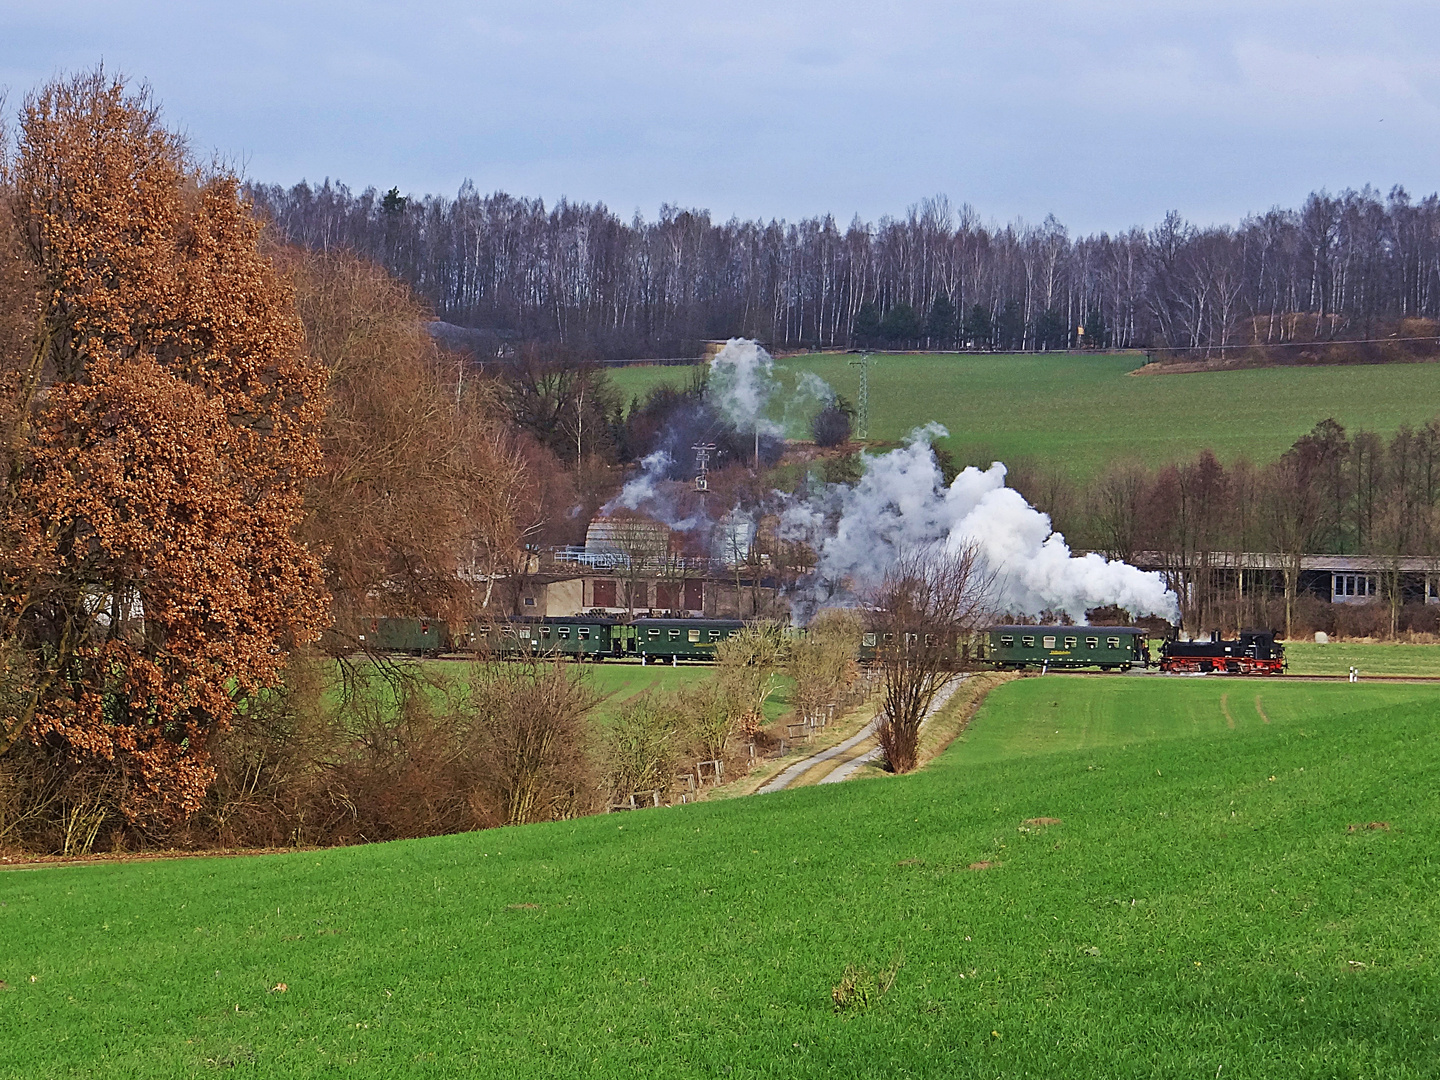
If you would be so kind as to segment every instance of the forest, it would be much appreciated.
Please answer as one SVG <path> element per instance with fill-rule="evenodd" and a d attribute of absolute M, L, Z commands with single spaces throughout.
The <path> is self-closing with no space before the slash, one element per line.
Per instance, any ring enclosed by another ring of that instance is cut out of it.
<path fill-rule="evenodd" d="M 1163 349 L 1162 357 L 1213 358 L 1256 345 L 1291 360 L 1318 344 L 1420 340 L 1432 352 L 1440 309 L 1440 197 L 1416 198 L 1401 188 L 1314 193 L 1298 208 L 1270 208 L 1233 225 L 1190 224 L 1176 211 L 1150 227 L 1078 237 L 1050 215 L 1039 224 L 986 222 L 974 209 L 940 196 L 919 201 L 902 216 L 841 224 L 829 214 L 797 221 L 714 221 L 708 211 L 665 205 L 652 221 L 637 214 L 627 221 L 602 204 L 479 193 L 467 182 L 455 197 L 352 190 L 328 180 L 318 186 L 250 184 L 246 193 L 286 239 L 307 249 L 355 251 L 408 283 L 442 320 L 479 330 L 479 351 L 502 355 L 516 341 L 558 341 L 594 358 L 695 356 L 701 341 L 745 335 L 782 349 L 868 346 L 1020 350 L 1083 347 Z M 1365 360 L 1388 353 L 1364 345 L 1320 350 L 1322 360 Z"/>

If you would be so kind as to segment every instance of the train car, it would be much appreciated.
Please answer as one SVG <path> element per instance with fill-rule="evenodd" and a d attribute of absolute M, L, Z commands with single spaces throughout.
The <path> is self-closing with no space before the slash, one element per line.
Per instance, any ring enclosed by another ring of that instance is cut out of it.
<path fill-rule="evenodd" d="M 1032 626 L 1002 625 L 988 628 L 983 635 L 986 660 L 996 669 L 1023 670 L 1034 668 L 1049 670 L 1096 668 L 1103 670 L 1128 670 L 1133 667 L 1147 667 L 1150 662 L 1146 630 L 1137 627 L 1093 626 Z"/>
<path fill-rule="evenodd" d="M 873 664 L 878 660 L 879 652 L 879 636 L 877 632 L 867 631 L 862 633 L 860 649 L 857 658 L 860 664 L 865 665 Z"/>
<path fill-rule="evenodd" d="M 1160 670 L 1169 673 L 1207 673 L 1253 675 L 1282 675 L 1286 667 L 1283 645 L 1276 641 L 1273 632 L 1266 630 L 1242 630 L 1236 639 L 1226 640 L 1213 633 L 1209 641 L 1166 641 L 1161 651 Z"/>
<path fill-rule="evenodd" d="M 733 636 L 743 628 L 744 623 L 737 619 L 645 618 L 634 619 L 628 626 L 633 633 L 632 651 L 641 657 L 644 663 L 653 660 L 677 662 L 683 660 L 713 661 L 716 648 L 720 642 Z"/>
<path fill-rule="evenodd" d="M 512 617 L 496 623 L 477 622 L 472 625 L 473 648 L 500 657 L 537 656 L 556 656 L 594 660 L 619 657 L 630 651 L 628 644 L 633 636 L 628 626 L 613 618 L 600 615 L 577 615 L 570 617 Z"/>
<path fill-rule="evenodd" d="M 402 653 L 417 656 L 438 655 L 450 647 L 448 624 L 444 620 L 429 618 L 405 618 L 387 617 L 372 619 L 362 625 L 364 631 L 358 637 L 365 647 L 376 652 Z"/>

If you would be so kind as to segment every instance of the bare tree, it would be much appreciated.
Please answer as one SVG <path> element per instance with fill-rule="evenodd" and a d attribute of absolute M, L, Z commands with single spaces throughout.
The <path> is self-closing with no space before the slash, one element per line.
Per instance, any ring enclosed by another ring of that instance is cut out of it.
<path fill-rule="evenodd" d="M 902 554 L 888 572 L 875 597 L 880 660 L 884 671 L 884 719 L 879 730 L 879 741 L 891 770 L 901 773 L 913 770 L 918 763 L 919 729 L 938 692 L 951 677 L 962 654 L 962 639 L 981 625 L 989 613 L 993 579 L 973 543 L 956 549 L 926 547 Z"/>

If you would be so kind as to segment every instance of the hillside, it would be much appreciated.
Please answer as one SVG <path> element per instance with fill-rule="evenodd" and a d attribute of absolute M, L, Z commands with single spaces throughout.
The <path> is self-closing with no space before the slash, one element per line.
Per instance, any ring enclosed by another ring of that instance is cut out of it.
<path fill-rule="evenodd" d="M 1440 809 L 1432 779 L 1440 760 L 1440 700 L 1432 687 L 1051 676 L 1014 682 L 994 693 L 964 740 L 922 774 L 722 802 L 403 843 L 271 857 L 59 867 L 0 874 L 0 1074 L 38 1077 L 185 1075 L 232 1067 L 266 1075 L 694 1076 L 1433 1076 L 1440 1067 L 1440 970 L 1433 951 L 1440 920 L 1432 840 Z M 900 963 L 893 990 L 866 1011 L 834 1012 L 831 993 L 849 964 L 879 970 Z"/>
<path fill-rule="evenodd" d="M 898 441 L 915 427 L 936 420 L 952 433 L 943 444 L 962 462 L 987 464 L 994 459 L 1052 464 L 1084 481 L 1113 461 L 1134 458 L 1155 464 L 1188 458 L 1208 446 L 1225 462 L 1241 455 L 1260 462 L 1273 459 L 1322 419 L 1332 416 L 1348 428 L 1366 428 L 1388 436 L 1404 421 L 1419 425 L 1434 417 L 1440 397 L 1440 364 L 1268 368 L 1136 377 L 1128 375 L 1144 361 L 1139 355 L 1060 355 L 880 354 L 870 372 L 871 439 Z M 790 375 L 807 370 L 816 372 L 853 403 L 858 392 L 858 374 L 848 354 L 817 354 L 778 362 Z M 612 377 L 627 399 L 662 381 L 679 383 L 690 378 L 691 368 L 618 368 Z"/>

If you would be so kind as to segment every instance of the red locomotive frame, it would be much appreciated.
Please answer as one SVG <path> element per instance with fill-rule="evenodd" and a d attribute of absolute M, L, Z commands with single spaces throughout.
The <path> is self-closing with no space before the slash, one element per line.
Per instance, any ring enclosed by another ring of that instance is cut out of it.
<path fill-rule="evenodd" d="M 1279 675 L 1284 673 L 1285 661 L 1281 659 L 1258 659 L 1246 656 L 1187 657 L 1162 657 L 1159 663 L 1160 671 L 1168 673 L 1206 673 L 1252 675 Z"/>

